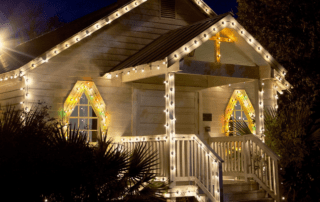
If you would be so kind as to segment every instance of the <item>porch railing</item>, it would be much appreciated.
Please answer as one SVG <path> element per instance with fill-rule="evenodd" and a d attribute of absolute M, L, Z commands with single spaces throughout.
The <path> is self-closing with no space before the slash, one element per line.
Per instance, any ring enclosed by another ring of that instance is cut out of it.
<path fill-rule="evenodd" d="M 238 177 L 243 176 L 246 180 L 249 178 L 253 178 L 262 188 L 268 192 L 271 197 L 277 201 L 280 201 L 279 189 L 279 185 L 278 166 L 279 156 L 277 155 L 259 139 L 253 135 L 243 135 L 245 136 L 225 137 L 216 137 L 210 138 L 210 146 L 225 162 L 222 166 L 222 170 L 225 176 L 233 176 Z"/>
<path fill-rule="evenodd" d="M 158 165 L 155 170 L 158 175 L 157 180 L 167 180 L 169 175 L 170 164 L 169 166 L 170 155 L 175 155 L 174 162 L 175 166 L 174 175 L 174 180 L 170 179 L 171 182 L 188 182 L 189 186 L 176 186 L 172 188 L 172 191 L 169 197 L 177 198 L 175 197 L 195 196 L 198 201 L 205 201 L 205 198 L 199 194 L 194 188 L 196 184 L 212 202 L 223 201 L 222 161 L 223 161 L 213 150 L 196 135 L 187 135 L 175 135 L 173 140 L 175 143 L 175 153 L 169 153 L 169 146 L 168 141 L 165 135 L 144 136 L 126 137 L 122 137 L 122 144 L 129 149 L 133 148 L 137 143 L 144 142 L 149 145 L 152 151 L 156 151 L 158 155 Z"/>

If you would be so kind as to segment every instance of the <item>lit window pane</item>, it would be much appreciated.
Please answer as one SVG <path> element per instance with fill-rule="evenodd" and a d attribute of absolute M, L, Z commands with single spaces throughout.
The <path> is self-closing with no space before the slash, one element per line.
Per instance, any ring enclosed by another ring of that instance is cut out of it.
<path fill-rule="evenodd" d="M 88 127 L 88 119 L 80 119 L 80 125 L 79 123 L 80 127 L 78 128 L 83 129 L 87 129 Z"/>
<path fill-rule="evenodd" d="M 92 117 L 97 117 L 97 116 L 94 111 L 92 107 L 90 105 L 89 110 L 89 116 Z"/>
<path fill-rule="evenodd" d="M 236 120 L 241 120 L 241 111 L 236 111 Z"/>
<path fill-rule="evenodd" d="M 78 117 L 78 106 L 76 106 L 73 111 L 71 115 L 71 117 Z"/>
<path fill-rule="evenodd" d="M 96 119 L 89 119 L 89 129 L 92 130 L 97 130 L 98 128 L 98 120 Z"/>
<path fill-rule="evenodd" d="M 83 93 L 80 99 L 80 104 L 88 104 L 88 100 L 85 94 Z"/>
<path fill-rule="evenodd" d="M 70 124 L 78 129 L 79 129 L 79 135 L 85 135 L 87 140 L 92 142 L 96 142 L 99 134 L 99 121 L 97 115 L 94 111 L 88 99 L 84 93 L 83 93 L 79 101 L 73 110 L 69 120 Z"/>
<path fill-rule="evenodd" d="M 88 132 L 85 130 L 81 130 L 80 132 L 79 130 L 79 135 L 82 136 L 88 140 Z"/>
<path fill-rule="evenodd" d="M 98 134 L 98 132 L 96 131 L 89 131 L 90 141 L 93 142 L 97 142 Z"/>
<path fill-rule="evenodd" d="M 72 129 L 75 127 L 77 130 L 78 126 L 78 119 L 70 119 L 69 122 L 71 126 L 71 130 Z"/>
<path fill-rule="evenodd" d="M 244 112 L 242 112 L 242 116 L 243 120 L 248 120 Z"/>
<path fill-rule="evenodd" d="M 238 100 L 235 106 L 236 111 L 237 110 L 241 110 L 241 106 L 239 102 Z"/>
<path fill-rule="evenodd" d="M 229 126 L 229 136 L 232 136 L 241 135 L 236 129 L 236 121 L 241 121 L 239 120 L 245 121 L 245 122 L 248 126 L 248 120 L 245 114 L 243 109 L 240 104 L 238 100 L 237 103 L 232 113 L 232 116 L 230 117 Z"/>
<path fill-rule="evenodd" d="M 88 106 L 80 106 L 80 111 L 79 109 L 80 115 L 80 117 L 88 117 Z"/>

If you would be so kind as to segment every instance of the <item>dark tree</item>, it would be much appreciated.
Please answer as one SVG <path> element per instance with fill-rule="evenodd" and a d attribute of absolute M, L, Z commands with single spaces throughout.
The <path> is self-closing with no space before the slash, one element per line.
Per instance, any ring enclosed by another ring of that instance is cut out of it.
<path fill-rule="evenodd" d="M 20 37 L 20 42 L 22 43 L 29 40 L 33 39 L 40 35 L 53 30 L 60 27 L 65 24 L 60 20 L 58 14 L 49 18 L 44 10 L 44 4 L 37 2 L 27 1 L 15 10 L 10 11 L 9 20 L 11 26 L 13 31 L 12 35 Z"/>
<path fill-rule="evenodd" d="M 281 96 L 280 105 L 285 104 L 289 102 L 302 101 L 308 105 L 313 105 L 316 98 L 320 93 L 320 71 L 318 67 L 320 52 L 320 14 L 319 9 L 320 5 L 320 1 L 312 0 L 301 1 L 295 0 L 289 0 L 285 1 L 277 0 L 259 0 L 255 1 L 245 0 L 238 0 L 238 20 L 276 59 L 281 64 L 288 70 L 288 74 L 286 78 L 293 86 L 292 93 Z"/>
<path fill-rule="evenodd" d="M 318 66 L 318 61 L 320 54 L 320 11 L 319 13 L 320 2 L 315 0 L 298 1 L 294 0 L 283 1 L 277 0 L 259 0 L 255 1 L 247 0 L 238 0 L 238 20 L 244 27 L 251 34 L 274 56 L 277 61 L 285 67 L 288 71 L 286 78 L 293 86 L 290 92 L 280 95 L 279 104 L 279 111 L 271 110 L 267 110 L 265 116 L 266 142 L 275 152 L 281 156 L 280 164 L 284 170 L 280 173 L 284 183 L 283 187 L 288 201 L 318 201 L 320 191 L 317 184 L 319 184 L 319 174 L 315 171 L 320 169 L 319 148 L 320 124 L 320 72 Z"/>

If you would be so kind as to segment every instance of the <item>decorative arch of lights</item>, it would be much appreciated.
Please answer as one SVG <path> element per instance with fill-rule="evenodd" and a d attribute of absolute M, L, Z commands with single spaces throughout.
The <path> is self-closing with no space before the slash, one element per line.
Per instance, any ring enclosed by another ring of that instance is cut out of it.
<path fill-rule="evenodd" d="M 102 134 L 106 131 L 110 122 L 110 118 L 109 115 L 106 110 L 106 106 L 94 82 L 90 81 L 78 81 L 73 88 L 71 92 L 67 98 L 64 104 L 64 106 L 63 123 L 67 124 L 69 122 L 69 118 L 84 92 L 88 99 L 90 104 L 98 117 L 100 121 L 100 123 Z"/>
<path fill-rule="evenodd" d="M 248 124 L 249 128 L 253 134 L 255 134 L 256 128 L 256 127 L 253 121 L 253 117 L 255 117 L 255 111 L 253 106 L 245 90 L 235 90 L 232 95 L 225 111 L 225 118 L 224 129 L 227 136 L 229 136 L 229 120 L 237 102 L 238 101 L 243 109 L 246 116 L 248 120 Z"/>

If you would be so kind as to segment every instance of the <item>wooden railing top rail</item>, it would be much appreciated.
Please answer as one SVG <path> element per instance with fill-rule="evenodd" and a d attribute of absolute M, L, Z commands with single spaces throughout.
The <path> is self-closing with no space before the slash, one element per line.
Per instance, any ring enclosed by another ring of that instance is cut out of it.
<path fill-rule="evenodd" d="M 152 135 L 136 136 L 122 136 L 121 139 L 122 142 L 133 142 L 154 141 L 165 141 L 167 140 L 167 136 L 165 134 L 162 134 L 158 135 Z"/>
<path fill-rule="evenodd" d="M 215 142 L 223 142 L 238 141 L 242 141 L 251 140 L 254 142 L 264 151 L 271 157 L 274 159 L 279 160 L 280 160 L 280 157 L 275 153 L 265 144 L 257 137 L 255 135 L 249 134 L 248 135 L 238 136 L 220 137 L 211 137 L 210 139 L 210 143 Z"/>
<path fill-rule="evenodd" d="M 194 135 L 186 134 L 188 135 L 178 134 L 180 135 L 175 135 L 175 139 L 178 140 L 193 140 L 198 142 L 199 144 L 204 146 L 203 149 L 205 150 L 209 150 L 206 152 L 212 152 L 213 156 L 214 154 L 215 160 L 216 160 L 222 163 L 223 162 L 225 161 L 210 147 L 210 146 L 199 138 L 198 136 L 193 134 Z"/>

